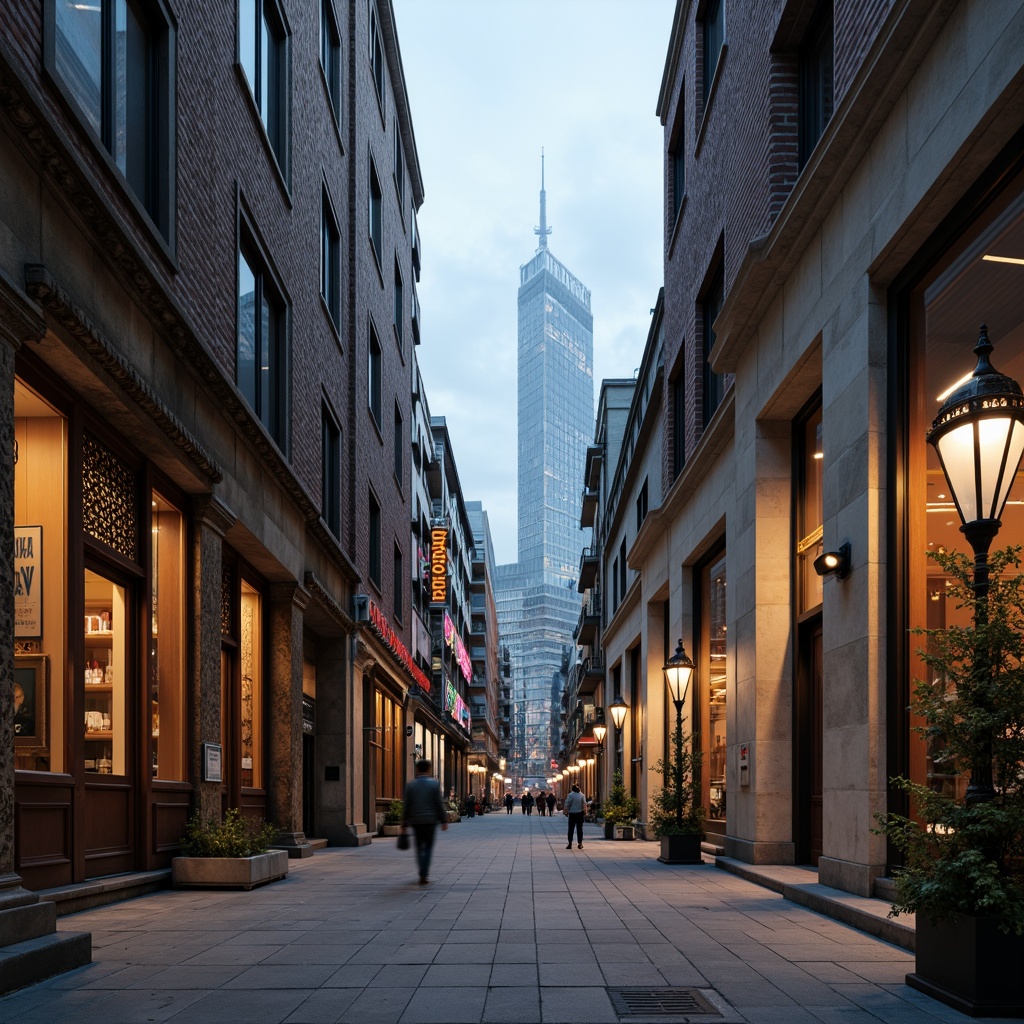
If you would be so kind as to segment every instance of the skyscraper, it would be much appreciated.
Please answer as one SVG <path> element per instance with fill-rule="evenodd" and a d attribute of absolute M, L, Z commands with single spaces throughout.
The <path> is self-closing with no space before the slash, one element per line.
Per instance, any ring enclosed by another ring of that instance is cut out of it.
<path fill-rule="evenodd" d="M 593 325 L 589 290 L 549 251 L 543 155 L 538 246 L 533 258 L 521 267 L 518 300 L 518 562 L 498 567 L 497 603 L 501 641 L 510 649 L 513 711 L 511 767 L 524 783 L 542 786 L 558 751 L 560 696 L 573 645 L 572 634 L 581 610 L 576 585 L 580 553 L 587 539 L 579 524 L 586 449 L 593 432 Z"/>

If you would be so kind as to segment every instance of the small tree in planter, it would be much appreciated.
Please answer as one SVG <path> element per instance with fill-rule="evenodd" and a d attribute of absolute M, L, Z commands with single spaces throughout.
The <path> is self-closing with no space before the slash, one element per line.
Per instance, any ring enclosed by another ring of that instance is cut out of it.
<path fill-rule="evenodd" d="M 382 826 L 383 835 L 388 836 L 397 835 L 402 831 L 403 813 L 403 800 L 395 798 L 391 801 L 384 815 Z"/>
<path fill-rule="evenodd" d="M 659 860 L 665 863 L 701 863 L 701 843 L 704 832 L 704 809 L 698 801 L 694 777 L 695 770 L 702 764 L 702 753 L 692 750 L 691 737 L 673 734 L 668 764 L 661 758 L 650 770 L 663 775 L 663 787 L 654 795 L 648 823 L 655 837 L 661 840 L 662 851 Z"/>
<path fill-rule="evenodd" d="M 605 838 L 614 839 L 614 827 L 628 825 L 636 819 L 640 811 L 640 805 L 638 800 L 627 792 L 623 782 L 623 776 L 621 770 L 616 770 L 613 776 L 613 783 L 608 797 L 604 804 L 603 810 L 605 826 Z"/>
<path fill-rule="evenodd" d="M 978 592 L 972 579 L 975 562 L 962 553 L 930 554 L 954 581 L 945 596 L 972 612 L 972 625 L 916 631 L 928 638 L 927 647 L 919 652 L 931 678 L 915 682 L 911 710 L 926 722 L 915 730 L 940 751 L 933 757 L 946 775 L 972 775 L 966 799 L 901 777 L 891 781 L 909 795 L 917 818 L 894 814 L 879 817 L 879 829 L 904 856 L 904 865 L 894 871 L 897 895 L 891 914 L 917 913 L 916 971 L 907 982 L 963 1010 L 990 1015 L 1024 1015 L 1024 838 L 1024 577 L 1020 573 L 1020 547 L 992 554 L 987 592 Z"/>
<path fill-rule="evenodd" d="M 180 887 L 252 888 L 286 876 L 288 871 L 288 855 L 286 851 L 268 849 L 279 833 L 275 826 L 262 820 L 250 819 L 242 816 L 238 808 L 229 808 L 222 821 L 210 820 L 203 822 L 197 813 L 188 821 L 181 845 L 182 856 L 172 858 L 172 882 Z"/>

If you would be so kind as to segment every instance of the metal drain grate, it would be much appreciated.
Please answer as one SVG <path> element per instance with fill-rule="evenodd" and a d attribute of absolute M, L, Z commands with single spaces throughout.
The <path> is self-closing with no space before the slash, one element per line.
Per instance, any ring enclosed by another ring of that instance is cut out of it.
<path fill-rule="evenodd" d="M 617 1014 L 620 1018 L 660 1016 L 703 1015 L 721 1016 L 720 1012 L 696 989 L 688 988 L 608 988 L 608 993 Z"/>

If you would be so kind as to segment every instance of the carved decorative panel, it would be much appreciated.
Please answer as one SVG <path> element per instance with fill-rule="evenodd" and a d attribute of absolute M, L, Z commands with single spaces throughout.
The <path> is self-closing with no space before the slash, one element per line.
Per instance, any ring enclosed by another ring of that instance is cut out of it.
<path fill-rule="evenodd" d="M 83 447 L 83 527 L 88 534 L 132 561 L 138 562 L 138 514 L 134 476 L 130 469 L 107 449 L 92 438 L 85 437 Z"/>
<path fill-rule="evenodd" d="M 221 631 L 223 636 L 233 636 L 232 608 L 233 600 L 233 572 L 231 566 L 224 565 L 222 569 L 221 600 Z"/>

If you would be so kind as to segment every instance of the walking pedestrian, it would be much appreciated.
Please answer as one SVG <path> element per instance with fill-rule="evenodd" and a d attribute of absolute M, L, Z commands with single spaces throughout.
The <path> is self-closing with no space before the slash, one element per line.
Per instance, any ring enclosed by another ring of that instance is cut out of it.
<path fill-rule="evenodd" d="M 583 849 L 583 824 L 585 813 L 585 801 L 578 785 L 574 784 L 566 798 L 563 805 L 563 811 L 568 817 L 568 833 L 566 849 L 572 849 L 573 835 L 574 829 L 578 837 L 578 849 Z"/>
<path fill-rule="evenodd" d="M 520 800 L 521 808 L 521 813 L 525 815 L 528 813 L 528 800 L 530 796 L 529 792 L 525 789 Z"/>
<path fill-rule="evenodd" d="M 556 798 L 553 792 L 549 792 L 546 798 L 549 816 L 552 816 L 556 805 Z"/>
<path fill-rule="evenodd" d="M 469 818 L 473 818 L 475 815 L 476 802 L 472 789 L 467 795 L 465 801 L 465 812 Z"/>
<path fill-rule="evenodd" d="M 538 795 L 537 800 L 537 807 L 540 816 L 544 816 L 546 811 L 546 795 L 545 791 L 541 791 Z"/>
<path fill-rule="evenodd" d="M 508 814 L 511 815 L 513 812 L 514 799 L 511 793 L 506 793 L 504 799 L 504 805 Z"/>
<path fill-rule="evenodd" d="M 432 764 L 430 760 L 422 759 L 416 762 L 415 777 L 406 784 L 403 802 L 403 827 L 413 826 L 420 884 L 427 884 L 436 827 L 439 822 L 443 831 L 447 830 L 447 812 L 438 781 L 432 777 Z"/>

